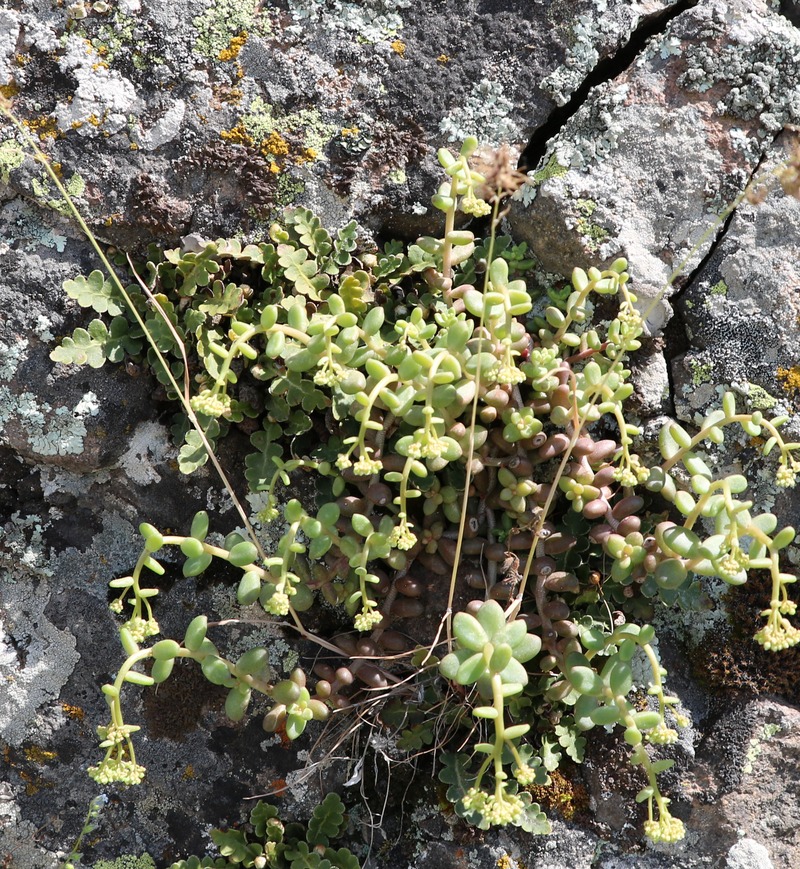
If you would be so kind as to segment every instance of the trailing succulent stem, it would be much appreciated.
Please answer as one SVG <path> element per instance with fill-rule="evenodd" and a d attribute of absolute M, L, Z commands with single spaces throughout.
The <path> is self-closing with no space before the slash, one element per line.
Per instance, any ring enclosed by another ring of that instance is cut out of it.
<path fill-rule="evenodd" d="M 458 813 L 481 828 L 510 823 L 544 833 L 548 822 L 525 788 L 547 784 L 563 753 L 580 762 L 588 729 L 618 724 L 648 782 L 636 798 L 649 806 L 644 830 L 653 840 L 674 841 L 684 835 L 655 779 L 673 761 L 652 759 L 648 746 L 668 746 L 688 720 L 665 689 L 649 623 L 657 605 L 693 605 L 706 575 L 741 585 L 750 569 L 770 569 L 774 592 L 756 640 L 767 649 L 783 649 L 800 641 L 780 555 L 796 536 L 770 513 L 752 514 L 743 475 L 719 473 L 700 452 L 703 443 L 720 444 L 730 425 L 765 440 L 762 453 L 779 452 L 776 484 L 794 486 L 800 445 L 783 441 L 780 420 L 738 411 L 730 392 L 693 435 L 674 422 L 663 427 L 659 461 L 639 454 L 641 429 L 626 418 L 625 403 L 633 391 L 627 359 L 639 349 L 643 323 L 624 258 L 604 269 L 574 270 L 569 286 L 534 288 L 525 247 L 497 234 L 500 202 L 520 181 L 497 157 L 480 172 L 471 165 L 478 143 L 469 139 L 458 154 L 438 152 L 445 178 L 432 202 L 444 215 L 444 235 L 360 253 L 355 222 L 331 235 L 308 209 L 291 208 L 258 244 L 208 240 L 191 249 L 151 250 L 140 263 L 115 254 L 107 269 L 65 283 L 69 297 L 100 315 L 53 350 L 55 362 L 97 366 L 129 357 L 148 364 L 183 410 L 174 420 L 181 470 L 189 474 L 209 460 L 233 426 L 251 434 L 245 477 L 263 506 L 253 521 L 241 510 L 251 540 L 232 533 L 220 544 L 208 542 L 208 516 L 198 513 L 186 538 L 141 525 L 145 548 L 131 575 L 111 582 L 121 593 L 112 610 L 132 609 L 119 632 L 128 658 L 105 691 L 112 721 L 99 730 L 106 758 L 90 772 L 99 781 L 138 782 L 143 774 L 119 703 L 123 684 L 150 685 L 167 679 L 176 658 L 193 658 L 211 681 L 229 689 L 226 711 L 238 721 L 256 689 L 273 699 L 263 726 L 297 738 L 309 722 L 356 702 L 366 688 L 384 691 L 383 721 L 401 731 L 399 745 L 416 751 L 446 730 L 461 749 L 443 753 L 440 776 Z M 285 617 L 337 658 L 314 667 L 318 680 L 313 697 L 302 669 L 273 685 L 262 648 L 230 662 L 207 639 L 205 616 L 193 618 L 181 643 L 168 638 L 142 645 L 159 634 L 143 572 L 163 572 L 154 554 L 168 545 L 182 549 L 185 576 L 198 576 L 216 557 L 240 569 L 237 601 Z M 312 637 L 299 619 L 320 597 L 340 608 L 348 625 L 333 638 Z M 282 498 L 294 475 L 313 472 L 318 480 L 318 506 Z M 263 552 L 257 525 L 283 519 L 282 535 L 273 552 Z M 633 702 L 635 661 L 649 668 L 647 708 Z M 457 227 L 470 217 L 490 216 L 486 240 Z M 242 851 L 251 865 L 271 865 L 263 851 Z M 603 326 L 592 317 L 599 299 L 612 318 Z M 132 271 L 126 287 L 115 269 Z"/>

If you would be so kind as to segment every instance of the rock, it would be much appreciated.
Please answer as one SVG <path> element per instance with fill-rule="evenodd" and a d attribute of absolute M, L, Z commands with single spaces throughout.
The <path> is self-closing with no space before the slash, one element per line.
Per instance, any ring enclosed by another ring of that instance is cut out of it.
<path fill-rule="evenodd" d="M 667 298 L 685 283 L 719 234 L 713 217 L 735 198 L 753 176 L 770 142 L 784 125 L 800 121 L 800 109 L 791 83 L 800 57 L 800 33 L 764 2 L 709 0 L 686 9 L 672 21 L 619 76 L 594 88 L 585 102 L 548 145 L 539 179 L 516 194 L 510 218 L 518 237 L 528 242 L 548 271 L 567 275 L 573 266 L 606 263 L 623 254 L 633 267 L 635 293 L 654 333 L 663 327 L 670 312 L 660 297 Z"/>
<path fill-rule="evenodd" d="M 28 1 L 0 11 L 0 88 L 51 160 L 103 245 L 141 255 L 152 242 L 167 248 L 218 236 L 265 238 L 270 222 L 289 202 L 313 206 L 330 228 L 356 219 L 362 239 L 414 236 L 439 227 L 429 201 L 437 175 L 435 150 L 474 132 L 488 147 L 506 141 L 527 160 L 545 156 L 507 217 L 509 228 L 555 274 L 626 255 L 652 331 L 636 367 L 638 411 L 643 420 L 672 410 L 689 424 L 718 399 L 717 384 L 732 384 L 751 407 L 793 410 L 798 340 L 795 318 L 797 202 L 771 194 L 761 206 L 741 205 L 728 223 L 706 234 L 714 215 L 793 145 L 783 126 L 800 121 L 796 82 L 800 51 L 796 3 L 761 0 L 556 0 L 549 2 L 422 0 L 284 0 L 276 5 L 247 0 L 120 0 L 116 4 Z M 41 166 L 24 149 L 22 136 L 5 122 L 0 129 L 0 668 L 10 701 L 0 711 L 5 766 L 0 787 L 0 861 L 25 869 L 56 867 L 79 834 L 86 808 L 102 789 L 84 774 L 98 760 L 94 730 L 108 712 L 100 690 L 123 661 L 107 596 L 107 581 L 130 572 L 141 550 L 140 521 L 182 532 L 200 507 L 212 511 L 215 532 L 238 525 L 228 497 L 208 470 L 182 479 L 169 435 L 170 417 L 159 417 L 154 379 L 134 368 L 74 368 L 50 360 L 55 340 L 95 317 L 65 296 L 62 283 L 99 265 Z M 107 787 L 98 830 L 84 847 L 91 862 L 148 852 L 157 867 L 206 848 L 208 827 L 239 823 L 253 794 L 280 791 L 286 816 L 306 817 L 326 787 L 346 790 L 353 846 L 371 867 L 535 865 L 543 869 L 788 866 L 800 860 L 794 828 L 797 711 L 776 700 L 726 695 L 716 702 L 681 669 L 682 645 L 664 658 L 695 718 L 667 787 L 690 838 L 675 850 L 642 845 L 638 778 L 617 735 L 594 734 L 587 763 L 561 784 L 572 815 L 556 799 L 548 808 L 555 832 L 548 839 L 505 830 L 477 832 L 441 810 L 438 781 L 417 782 L 378 730 L 324 730 L 323 747 L 333 745 L 320 786 L 303 758 L 260 730 L 265 704 L 238 726 L 222 715 L 219 692 L 188 667 L 156 693 L 130 690 L 130 714 L 148 733 L 140 754 L 151 772 L 141 789 Z M 196 581 L 182 578 L 177 557 L 166 557 L 157 614 L 165 634 L 178 637 L 198 611 L 220 620 L 240 617 L 225 570 Z M 268 645 L 276 675 L 297 663 L 296 638 L 264 621 L 212 629 L 235 655 L 254 638 Z M 797 513 L 796 500 L 778 497 L 766 475 L 757 484 L 759 503 Z M 226 443 L 225 467 L 241 476 L 244 434 Z M 677 268 L 681 269 L 661 304 L 653 301 Z M 405 817 L 392 803 L 396 790 L 406 796 Z M 663 335 L 672 303 L 680 314 Z M 749 447 L 736 443 L 730 461 Z"/>
<path fill-rule="evenodd" d="M 636 28 L 676 4 L 667 0 L 604 1 L 602 17 L 595 18 L 593 0 L 552 4 L 545 10 L 523 9 L 512 0 L 409 4 L 408 0 L 338 1 L 329 8 L 313 0 L 291 0 L 283 11 L 254 2 L 182 0 L 167 6 L 134 0 L 99 11 L 86 3 L 86 16 L 69 21 L 69 13 L 39 1 L 5 13 L 4 29 L 8 36 L 1 69 L 17 94 L 16 109 L 62 165 L 103 236 L 124 249 L 140 248 L 151 238 L 174 239 L 193 230 L 208 235 L 263 232 L 264 220 L 286 204 L 299 202 L 324 210 L 330 222 L 342 223 L 353 217 L 370 229 L 413 237 L 437 219 L 428 207 L 437 147 L 476 133 L 487 146 L 509 141 L 520 150 L 557 105 L 566 102 L 591 69 L 626 43 Z M 34 178 L 46 185 L 34 167 L 10 170 L 12 190 L 30 193 Z M 39 79 L 39 69 L 46 62 L 56 78 Z"/>

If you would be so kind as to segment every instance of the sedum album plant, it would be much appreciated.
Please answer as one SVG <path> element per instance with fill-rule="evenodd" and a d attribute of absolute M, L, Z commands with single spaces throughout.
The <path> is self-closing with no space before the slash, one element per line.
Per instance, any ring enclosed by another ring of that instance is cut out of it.
<path fill-rule="evenodd" d="M 470 163 L 478 144 L 470 138 L 458 154 L 439 150 L 444 179 L 432 202 L 445 216 L 442 235 L 360 252 L 354 222 L 331 235 L 308 209 L 292 208 L 260 244 L 218 239 L 164 252 L 152 248 L 140 263 L 112 251 L 108 268 L 64 283 L 68 295 L 100 316 L 64 339 L 51 355 L 55 362 L 96 366 L 128 359 L 148 364 L 181 409 L 173 420 L 181 470 L 189 474 L 224 452 L 225 435 L 237 426 L 251 433 L 245 479 L 264 504 L 255 518 L 240 510 L 245 531 L 209 541 L 209 516 L 198 512 L 186 537 L 142 525 L 143 551 L 131 574 L 110 583 L 120 593 L 111 608 L 126 617 L 119 634 L 127 656 L 113 683 L 104 687 L 111 720 L 98 730 L 105 756 L 89 773 L 99 782 L 138 783 L 144 775 L 120 701 L 126 684 L 149 686 L 167 680 L 177 658 L 193 658 L 210 681 L 228 689 L 226 713 L 239 721 L 256 691 L 272 699 L 263 726 L 296 739 L 308 724 L 369 696 L 406 750 L 434 745 L 449 800 L 467 821 L 481 828 L 511 823 L 537 833 L 550 827 L 526 788 L 546 784 L 564 754 L 579 763 L 589 729 L 618 726 L 647 782 L 636 797 L 649 808 L 644 832 L 654 841 L 676 841 L 685 833 L 656 780 L 673 762 L 660 755 L 689 721 L 665 689 L 650 621 L 657 606 L 693 605 L 705 576 L 741 585 L 752 568 L 770 571 L 773 590 L 756 641 L 775 651 L 800 642 L 780 556 L 796 534 L 743 497 L 749 483 L 742 475 L 720 473 L 702 453 L 703 444 L 720 444 L 731 425 L 763 440 L 762 453 L 777 456 L 776 485 L 795 486 L 800 444 L 784 442 L 778 420 L 738 409 L 730 392 L 693 434 L 670 421 L 659 437 L 660 458 L 641 454 L 640 428 L 626 420 L 625 404 L 633 391 L 627 359 L 639 349 L 644 324 L 623 258 L 604 269 L 574 270 L 570 286 L 536 289 L 525 247 L 497 234 L 501 202 L 521 181 L 501 152 L 478 170 Z M 313 690 L 301 668 L 275 684 L 262 647 L 229 662 L 206 635 L 207 617 L 197 614 L 181 639 L 163 639 L 151 605 L 159 591 L 147 579 L 164 571 L 157 557 L 171 546 L 181 549 L 185 576 L 199 576 L 218 558 L 240 570 L 237 601 L 285 618 L 339 660 L 317 665 Z M 304 629 L 302 615 L 322 599 L 340 609 L 349 626 L 336 636 L 318 637 Z M 284 496 L 298 474 L 314 473 L 317 483 L 317 505 Z M 260 529 L 273 521 L 283 530 L 275 551 L 264 552 Z M 489 218 L 486 239 L 460 227 L 469 217 Z"/>

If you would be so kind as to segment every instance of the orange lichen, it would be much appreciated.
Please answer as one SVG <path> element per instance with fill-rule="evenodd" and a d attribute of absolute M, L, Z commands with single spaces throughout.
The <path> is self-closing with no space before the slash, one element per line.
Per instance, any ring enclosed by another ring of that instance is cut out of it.
<path fill-rule="evenodd" d="M 63 702 L 61 702 L 61 707 L 66 716 L 72 720 L 83 721 L 85 717 L 85 711 L 80 707 Z"/>
<path fill-rule="evenodd" d="M 238 144 L 253 148 L 254 141 L 243 125 L 241 122 L 228 130 L 220 130 L 220 138 L 231 144 Z"/>
<path fill-rule="evenodd" d="M 406 45 L 401 39 L 396 39 L 390 43 L 390 46 L 395 53 L 402 58 L 404 58 L 406 49 Z"/>
<path fill-rule="evenodd" d="M 30 763 L 43 764 L 56 760 L 57 756 L 55 752 L 34 745 L 23 749 L 24 756 Z"/>
<path fill-rule="evenodd" d="M 778 368 L 777 373 L 777 378 L 784 389 L 788 392 L 800 392 L 800 364 L 789 368 Z"/>
<path fill-rule="evenodd" d="M 269 787 L 272 796 L 279 797 L 283 796 L 283 795 L 287 789 L 287 783 L 285 779 L 281 778 L 277 778 L 269 781 Z"/>
<path fill-rule="evenodd" d="M 220 51 L 218 55 L 218 60 L 225 62 L 236 59 L 244 46 L 248 38 L 248 31 L 243 31 L 231 39 L 228 46 Z"/>
<path fill-rule="evenodd" d="M 35 119 L 24 120 L 23 123 L 34 135 L 37 135 L 43 141 L 49 138 L 56 139 L 60 132 L 54 118 L 46 116 L 41 118 Z"/>
<path fill-rule="evenodd" d="M 306 162 L 311 162 L 317 159 L 318 155 L 317 151 L 312 148 L 303 148 L 295 159 L 295 163 L 302 164 Z"/>
<path fill-rule="evenodd" d="M 525 788 L 531 795 L 534 801 L 540 804 L 542 808 L 557 811 L 565 820 L 569 820 L 578 812 L 584 810 L 588 807 L 589 799 L 585 788 L 581 785 L 570 782 L 558 769 L 550 773 L 551 784 L 544 786 L 535 785 Z"/>
<path fill-rule="evenodd" d="M 289 144 L 277 131 L 273 131 L 268 137 L 261 142 L 261 152 L 264 156 L 279 157 L 283 157 L 289 155 Z"/>

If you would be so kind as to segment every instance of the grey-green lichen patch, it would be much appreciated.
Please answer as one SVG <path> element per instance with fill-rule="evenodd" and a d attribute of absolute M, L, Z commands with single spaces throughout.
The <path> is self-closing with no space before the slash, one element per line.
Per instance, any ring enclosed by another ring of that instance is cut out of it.
<path fill-rule="evenodd" d="M 78 35 L 83 36 L 102 58 L 102 62 L 110 66 L 114 63 L 118 55 L 128 56 L 135 41 L 136 19 L 118 7 L 109 10 L 109 13 L 102 16 L 100 26 L 92 28 L 92 35 L 88 37 L 85 30 L 81 27 L 75 31 Z M 151 55 L 149 59 L 151 65 L 157 63 L 158 59 Z"/>
<path fill-rule="evenodd" d="M 4 613 L 0 620 L 0 680 L 4 687 L 4 701 L 0 706 L 0 739 L 16 747 L 29 737 L 39 709 L 44 705 L 56 701 L 79 659 L 75 637 L 67 630 L 60 630 L 46 617 L 45 609 L 50 599 L 51 584 L 43 578 L 34 579 L 29 577 L 25 582 L 6 582 L 9 573 L 21 575 L 20 567 L 8 567 L 0 567 L 0 580 L 3 586 Z"/>
<path fill-rule="evenodd" d="M 8 381 L 12 379 L 16 373 L 22 360 L 24 359 L 27 342 L 20 340 L 10 343 L 0 342 L 0 381 Z"/>
<path fill-rule="evenodd" d="M 134 84 L 117 71 L 108 67 L 90 43 L 76 35 L 71 35 L 66 38 L 59 64 L 62 71 L 77 80 L 77 87 L 71 99 L 59 101 L 54 112 L 60 131 L 78 130 L 79 135 L 91 137 L 118 132 L 127 126 L 129 115 L 140 113 L 145 105 L 137 94 Z"/>
<path fill-rule="evenodd" d="M 639 23 L 643 15 L 653 12 L 653 3 L 636 0 L 617 5 L 611 0 L 593 0 L 593 8 L 572 18 L 565 60 L 541 81 L 541 89 L 552 97 L 557 105 L 564 106 L 600 59 L 600 50 L 610 44 L 618 45 L 624 43 Z M 675 0 L 659 4 L 665 6 L 674 5 Z"/>
<path fill-rule="evenodd" d="M 26 252 L 35 252 L 40 246 L 53 249 L 60 253 L 64 252 L 67 242 L 67 236 L 61 234 L 51 225 L 47 225 L 43 222 L 41 210 L 33 207 L 20 197 L 4 203 L 0 208 L 0 220 L 6 227 L 13 228 L 13 236 L 17 249 Z M 6 252 L 2 247 L 3 242 L 0 242 L 0 252 Z"/>
<path fill-rule="evenodd" d="M 32 452 L 40 456 L 60 456 L 80 454 L 83 450 L 84 439 L 87 433 L 86 422 L 99 412 L 98 398 L 94 392 L 88 390 L 73 407 L 61 406 L 54 407 L 31 392 L 16 392 L 0 382 L 0 443 L 8 438 L 2 434 L 3 428 L 16 427 L 22 430 Z M 25 339 L 10 344 L 0 341 L 0 381 L 9 382 L 15 377 L 28 345 Z"/>
<path fill-rule="evenodd" d="M 336 30 L 355 37 L 360 41 L 374 43 L 395 38 L 403 28 L 403 21 L 401 11 L 412 6 L 411 0 L 361 0 L 357 3 L 340 0 L 289 0 L 289 7 L 292 18 L 299 25 L 309 22 L 319 22 L 327 31 Z"/>
<path fill-rule="evenodd" d="M 800 90 L 797 86 L 797 71 L 800 66 L 800 34 L 785 18 L 770 13 L 754 4 L 753 13 L 742 20 L 735 16 L 727 19 L 721 5 L 710 4 L 706 11 L 705 39 L 687 45 L 683 55 L 686 68 L 677 83 L 697 93 L 705 93 L 720 85 L 725 86 L 725 92 L 715 105 L 719 115 L 729 115 L 748 120 L 757 119 L 763 134 L 775 134 L 788 124 L 800 121 Z M 724 33 L 724 42 L 721 46 L 718 41 Z"/>
<path fill-rule="evenodd" d="M 692 374 L 692 386 L 697 387 L 702 383 L 707 383 L 711 378 L 714 372 L 714 363 L 709 360 L 701 361 L 698 359 L 687 359 L 687 363 Z"/>
<path fill-rule="evenodd" d="M 709 293 L 712 295 L 723 296 L 727 295 L 728 291 L 728 286 L 724 280 L 720 280 L 709 289 Z"/>
<path fill-rule="evenodd" d="M 625 136 L 631 134 L 624 120 L 624 109 L 630 89 L 628 83 L 609 85 L 603 92 L 597 94 L 595 99 L 586 103 L 566 125 L 562 135 L 555 141 L 546 158 L 554 154 L 559 164 L 579 169 L 604 160 L 609 154 L 617 149 Z"/>
<path fill-rule="evenodd" d="M 148 854 L 143 854 L 138 857 L 132 854 L 123 855 L 113 860 L 102 860 L 98 861 L 92 865 L 92 869 L 156 869 L 156 865 L 152 857 Z"/>
<path fill-rule="evenodd" d="M 15 424 L 22 427 L 32 452 L 40 456 L 63 456 L 80 454 L 83 450 L 84 439 L 87 433 L 86 421 L 99 413 L 98 397 L 90 391 L 84 394 L 74 407 L 59 406 L 55 408 L 46 401 L 41 401 L 34 393 L 24 392 L 15 395 L 0 386 L 0 422 L 6 425 Z"/>
<path fill-rule="evenodd" d="M 602 244 L 609 238 L 610 234 L 605 228 L 591 221 L 591 217 L 597 209 L 598 205 L 594 200 L 577 198 L 575 202 L 575 209 L 579 216 L 576 222 L 576 228 L 586 241 L 587 249 L 594 253 L 598 252 Z"/>
<path fill-rule="evenodd" d="M 90 548 L 85 551 L 69 546 L 54 556 L 50 564 L 50 571 L 64 583 L 79 584 L 82 589 L 104 603 L 107 599 L 109 581 L 130 572 L 141 552 L 142 538 L 133 522 L 139 523 L 141 516 L 132 516 L 132 522 L 113 511 L 105 510 L 102 517 L 102 529 L 95 533 Z"/>
<path fill-rule="evenodd" d="M 560 162 L 557 153 L 551 153 L 547 161 L 537 169 L 527 173 L 528 181 L 513 194 L 513 199 L 522 203 L 526 208 L 536 196 L 539 185 L 553 178 L 557 178 L 567 173 L 570 164 Z"/>
<path fill-rule="evenodd" d="M 71 211 L 66 201 L 51 184 L 49 177 L 44 172 L 40 178 L 34 178 L 31 183 L 32 190 L 38 202 L 62 214 L 69 215 Z M 86 183 L 82 176 L 76 172 L 63 182 L 67 194 L 76 201 L 85 193 Z"/>
<path fill-rule="evenodd" d="M 241 117 L 241 123 L 247 133 L 256 142 L 267 140 L 274 134 L 290 134 L 300 140 L 307 152 L 314 155 L 314 159 L 321 159 L 325 148 L 339 131 L 339 127 L 326 121 L 320 111 L 316 108 L 304 109 L 281 115 L 275 112 L 275 107 L 257 95 L 250 103 L 247 110 Z"/>
<path fill-rule="evenodd" d="M 0 541 L 2 541 L 2 555 L 0 555 L 0 569 L 4 564 L 7 569 L 3 576 L 3 582 L 14 583 L 21 577 L 48 577 L 54 574 L 44 549 L 43 533 L 49 522 L 37 516 L 24 516 L 16 511 L 0 529 Z"/>
<path fill-rule="evenodd" d="M 514 118 L 514 105 L 504 94 L 503 84 L 496 80 L 485 78 L 474 84 L 463 105 L 452 110 L 440 121 L 439 129 L 449 142 L 461 141 L 470 134 L 476 136 L 483 145 L 497 146 L 504 142 L 520 142 L 521 132 Z"/>
<path fill-rule="evenodd" d="M 129 439 L 127 448 L 116 464 L 137 485 L 144 486 L 161 481 L 161 476 L 157 467 L 175 455 L 175 448 L 170 438 L 168 430 L 157 422 L 149 421 L 139 424 Z"/>
<path fill-rule="evenodd" d="M 40 313 L 36 315 L 33 325 L 34 334 L 43 342 L 48 342 L 53 341 L 55 337 L 51 330 L 52 322 L 48 316 Z"/>

